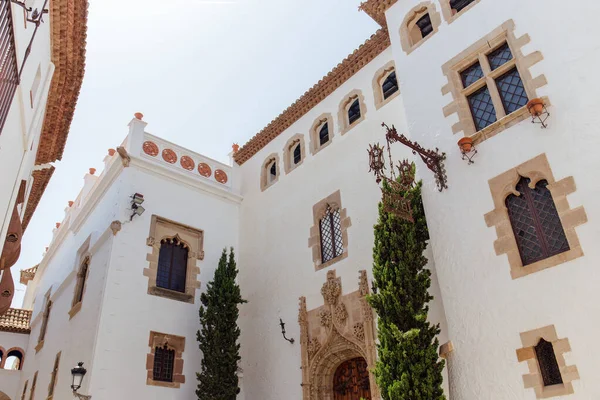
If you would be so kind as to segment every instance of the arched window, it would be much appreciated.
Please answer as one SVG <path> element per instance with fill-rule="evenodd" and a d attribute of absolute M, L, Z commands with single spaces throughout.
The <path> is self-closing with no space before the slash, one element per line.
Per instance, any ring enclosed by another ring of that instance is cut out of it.
<path fill-rule="evenodd" d="M 398 85 L 396 77 L 396 72 L 392 71 L 385 79 L 382 85 L 383 99 L 385 100 L 398 91 Z"/>
<path fill-rule="evenodd" d="M 414 25 L 413 30 L 419 29 L 418 30 L 419 35 L 416 35 L 417 41 L 420 41 L 421 39 L 426 37 L 433 32 L 433 28 L 431 20 L 429 13 L 426 14 L 419 18 Z"/>
<path fill-rule="evenodd" d="M 21 351 L 17 350 L 11 350 L 6 354 L 6 358 L 4 364 L 4 369 L 7 370 L 21 370 L 22 368 L 23 355 Z"/>
<path fill-rule="evenodd" d="M 339 207 L 335 209 L 328 205 L 323 216 L 322 217 L 319 222 L 321 247 L 321 253 L 322 263 L 325 263 L 343 254 L 343 241 L 341 225 L 340 211 Z"/>
<path fill-rule="evenodd" d="M 164 346 L 155 348 L 154 360 L 153 369 L 153 380 L 157 381 L 168 382 L 173 382 L 173 373 L 175 356 L 175 352 L 173 349 L 169 349 L 166 343 Z"/>
<path fill-rule="evenodd" d="M 441 21 L 441 17 L 436 9 L 435 4 L 430 1 L 423 1 L 411 9 L 406 15 L 400 27 L 400 33 L 401 45 L 404 51 L 409 54 L 431 36 L 438 31 Z"/>
<path fill-rule="evenodd" d="M 506 205 L 523 266 L 525 266 L 569 250 L 569 245 L 551 194 L 547 186 L 547 180 L 538 181 L 534 189 L 529 188 L 530 179 L 522 177 L 516 186 L 519 196 L 512 194 L 506 198 Z"/>
<path fill-rule="evenodd" d="M 293 161 L 294 165 L 296 165 L 300 162 L 302 158 L 301 154 L 301 150 L 300 143 L 299 143 L 295 145 L 293 152 Z"/>
<path fill-rule="evenodd" d="M 560 384 L 563 384 L 563 380 L 552 343 L 548 342 L 542 338 L 534 348 L 539 365 L 544 385 L 544 386 L 548 386 Z"/>
<path fill-rule="evenodd" d="M 328 142 L 329 142 L 329 127 L 328 122 L 324 122 L 319 129 L 319 145 L 322 146 Z"/>
<path fill-rule="evenodd" d="M 262 192 L 275 183 L 278 179 L 280 174 L 279 165 L 279 157 L 277 153 L 273 153 L 268 157 L 266 158 L 261 167 L 260 178 L 260 183 Z M 291 159 L 290 155 L 291 151 L 290 146 L 286 146 L 284 149 L 284 165 L 291 165 Z"/>
<path fill-rule="evenodd" d="M 452 15 L 454 15 L 460 12 L 469 5 L 475 1 L 476 0 L 450 0 L 450 6 L 452 11 Z"/>
<path fill-rule="evenodd" d="M 358 98 L 355 98 L 351 103 L 347 111 L 348 119 L 348 125 L 351 125 L 361 117 L 360 103 Z"/>
<path fill-rule="evenodd" d="M 268 168 L 269 173 L 268 174 L 268 182 L 269 184 L 274 182 L 277 177 L 277 166 L 275 161 L 273 161 Z"/>
<path fill-rule="evenodd" d="M 167 238 L 162 240 L 159 255 L 157 278 L 157 287 L 180 292 L 185 293 L 186 289 L 186 277 L 188 257 L 188 246 L 180 240 L 177 235 L 173 238 Z"/>

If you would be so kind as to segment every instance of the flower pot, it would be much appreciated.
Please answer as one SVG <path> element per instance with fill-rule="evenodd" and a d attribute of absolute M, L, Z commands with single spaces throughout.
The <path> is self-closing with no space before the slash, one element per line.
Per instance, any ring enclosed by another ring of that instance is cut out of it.
<path fill-rule="evenodd" d="M 112 157 L 115 154 L 116 150 L 111 148 L 112 149 L 108 149 L 108 155 Z"/>
<path fill-rule="evenodd" d="M 136 112 L 134 115 L 136 119 L 141 120 L 143 119 L 143 114 L 140 112 Z"/>
<path fill-rule="evenodd" d="M 530 100 L 527 105 L 527 107 L 530 113 L 533 117 L 536 117 L 542 114 L 544 110 L 544 104 L 543 100 L 539 98 L 535 98 L 535 99 Z"/>
<path fill-rule="evenodd" d="M 463 137 L 457 143 L 462 153 L 468 153 L 472 150 L 473 146 L 473 139 L 469 137 Z"/>

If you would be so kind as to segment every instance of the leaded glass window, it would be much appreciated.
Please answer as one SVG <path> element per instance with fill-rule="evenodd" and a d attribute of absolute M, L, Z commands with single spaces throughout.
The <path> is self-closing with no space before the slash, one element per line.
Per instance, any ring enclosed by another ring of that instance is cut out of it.
<path fill-rule="evenodd" d="M 322 263 L 325 263 L 343 254 L 343 240 L 341 227 L 340 208 L 334 209 L 329 205 L 326 209 L 325 213 L 319 222 L 321 247 Z"/>
<path fill-rule="evenodd" d="M 506 113 L 509 114 L 528 104 L 528 98 L 522 81 L 516 67 L 514 68 L 497 79 L 496 82 Z"/>
<path fill-rule="evenodd" d="M 544 384 L 544 386 L 550 386 L 564 383 L 563 381 L 552 343 L 546 341 L 542 338 L 534 348 Z"/>
<path fill-rule="evenodd" d="M 469 86 L 477 81 L 484 76 L 483 71 L 479 62 L 476 62 L 461 72 L 461 79 L 463 83 L 464 88 L 468 88 Z"/>
<path fill-rule="evenodd" d="M 356 121 L 361 117 L 361 113 L 359 100 L 357 97 L 351 104 L 348 110 L 348 117 L 349 125 L 353 124 Z"/>
<path fill-rule="evenodd" d="M 384 100 L 390 97 L 390 96 L 398 91 L 398 85 L 396 77 L 396 73 L 397 72 L 393 71 L 386 77 L 382 85 L 383 96 Z"/>
<path fill-rule="evenodd" d="M 319 141 L 321 147 L 329 141 L 329 135 L 328 124 L 326 121 L 321 127 L 319 131 Z"/>
<path fill-rule="evenodd" d="M 173 380 L 173 372 L 175 355 L 175 351 L 168 348 L 166 344 L 162 347 L 156 347 L 155 349 L 153 369 L 153 380 L 157 381 L 172 382 Z"/>
<path fill-rule="evenodd" d="M 185 285 L 186 281 L 188 254 L 188 247 L 176 237 L 162 240 L 159 255 L 157 278 L 157 286 L 163 288 L 180 292 L 185 293 L 186 289 Z"/>
<path fill-rule="evenodd" d="M 513 59 L 513 55 L 507 42 L 495 50 L 488 54 L 487 58 L 488 58 L 491 70 L 494 70 L 505 64 L 509 61 Z"/>
<path fill-rule="evenodd" d="M 467 97 L 471 111 L 477 130 L 480 130 L 496 122 L 497 118 L 495 109 L 488 87 L 484 85 L 484 87 L 475 92 Z"/>
<path fill-rule="evenodd" d="M 531 179 L 522 177 L 516 186 L 519 196 L 512 194 L 507 197 L 506 202 L 508 213 L 522 261 L 523 267 L 530 264 L 569 250 L 569 245 L 551 194 L 547 187 L 548 183 L 544 180 L 539 181 L 533 189 L 529 187 Z"/>

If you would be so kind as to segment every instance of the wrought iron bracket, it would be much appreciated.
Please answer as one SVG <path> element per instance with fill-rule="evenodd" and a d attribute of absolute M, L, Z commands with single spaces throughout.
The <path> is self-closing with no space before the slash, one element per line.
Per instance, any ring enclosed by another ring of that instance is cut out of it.
<path fill-rule="evenodd" d="M 444 164 L 447 155 L 444 152 L 440 153 L 439 149 L 431 150 L 424 148 L 416 142 L 411 141 L 404 135 L 398 133 L 393 124 L 391 128 L 384 123 L 381 125 L 387 129 L 386 138 L 389 148 L 391 143 L 399 142 L 411 149 L 414 155 L 418 154 L 426 165 L 434 174 L 437 186 L 440 193 L 444 189 L 448 189 L 447 182 L 447 176 Z"/>
<path fill-rule="evenodd" d="M 280 324 L 282 331 L 282 335 L 284 339 L 292 344 L 294 344 L 295 340 L 292 338 L 288 338 L 286 337 L 285 324 L 280 317 Z"/>
<path fill-rule="evenodd" d="M 36 9 L 32 11 L 32 7 L 27 7 L 23 1 L 15 0 L 11 0 L 11 4 L 16 4 L 24 9 L 26 13 L 26 21 L 30 22 L 35 24 L 35 28 L 28 45 L 25 51 L 23 59 L 21 66 L 19 70 L 19 83 L 20 81 L 21 75 L 24 69 L 24 66 L 30 54 L 35 36 L 36 38 L 37 31 L 41 23 L 45 22 L 43 19 L 44 14 L 48 14 L 50 12 L 46 7 L 49 0 L 45 0 L 41 12 Z"/>
<path fill-rule="evenodd" d="M 73 393 L 74 397 L 80 400 L 89 400 L 93 397 L 90 395 L 86 395 L 80 394 L 74 391 Z"/>

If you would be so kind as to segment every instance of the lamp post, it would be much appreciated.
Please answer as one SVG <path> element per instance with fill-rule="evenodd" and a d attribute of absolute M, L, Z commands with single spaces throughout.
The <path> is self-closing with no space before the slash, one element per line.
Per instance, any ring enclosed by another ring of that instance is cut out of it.
<path fill-rule="evenodd" d="M 73 395 L 77 398 L 81 400 L 88 400 L 92 397 L 88 395 L 83 395 L 76 392 L 80 389 L 84 377 L 88 371 L 83 367 L 83 362 L 78 362 L 78 365 L 74 368 L 71 369 L 72 379 L 72 383 L 71 387 L 73 391 Z"/>

